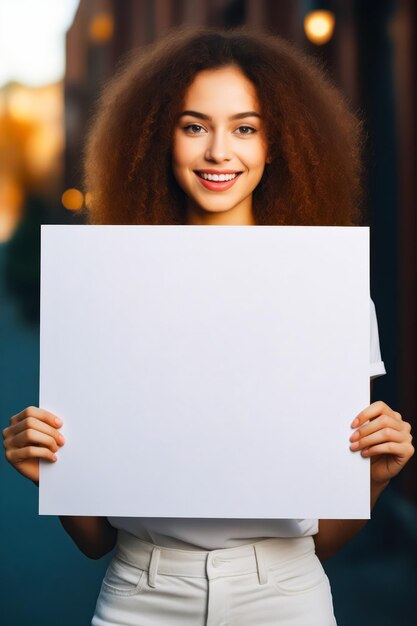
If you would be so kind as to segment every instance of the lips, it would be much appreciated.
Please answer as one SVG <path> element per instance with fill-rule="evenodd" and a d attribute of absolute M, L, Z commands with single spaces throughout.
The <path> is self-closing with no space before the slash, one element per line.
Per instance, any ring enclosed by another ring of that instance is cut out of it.
<path fill-rule="evenodd" d="M 195 170 L 194 173 L 202 186 L 211 191 L 226 191 L 232 187 L 238 179 L 242 172 L 233 170 L 223 170 L 205 169 L 203 170 Z M 223 178 L 226 177 L 226 180 L 213 180 L 213 178 Z M 234 178 L 230 178 L 233 174 Z M 209 176 L 211 180 L 207 180 Z"/>

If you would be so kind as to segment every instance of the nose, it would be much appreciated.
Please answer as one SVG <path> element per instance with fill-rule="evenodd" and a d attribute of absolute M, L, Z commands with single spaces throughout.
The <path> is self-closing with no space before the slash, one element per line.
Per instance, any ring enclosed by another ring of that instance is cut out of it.
<path fill-rule="evenodd" d="M 205 159 L 209 161 L 215 162 L 230 161 L 232 157 L 230 144 L 226 133 L 220 130 L 209 136 L 209 140 L 206 151 L 205 155 Z"/>

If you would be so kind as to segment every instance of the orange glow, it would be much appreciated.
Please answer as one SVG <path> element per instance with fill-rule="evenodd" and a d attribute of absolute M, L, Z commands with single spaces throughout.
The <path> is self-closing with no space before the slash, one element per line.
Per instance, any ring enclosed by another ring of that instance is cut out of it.
<path fill-rule="evenodd" d="M 85 206 L 88 208 L 92 207 L 91 206 L 92 197 L 90 192 L 86 192 L 85 197 Z"/>
<path fill-rule="evenodd" d="M 23 206 L 23 192 L 21 188 L 14 179 L 6 177 L 0 180 L 0 243 L 4 243 L 10 239 L 14 233 L 21 218 Z"/>
<path fill-rule="evenodd" d="M 1 104 L 0 113 L 0 163 L 2 171 L 14 178 L 26 189 L 46 184 L 51 190 L 51 179 L 56 180 L 61 167 L 61 156 L 64 141 L 62 124 L 63 108 L 62 86 L 57 84 L 38 88 L 30 88 L 20 85 L 12 85 L 0 91 Z"/>
<path fill-rule="evenodd" d="M 97 44 L 101 44 L 105 43 L 111 39 L 113 35 L 114 27 L 114 21 L 112 16 L 108 13 L 101 12 L 95 15 L 90 22 L 89 33 L 90 38 L 93 42 Z"/>
<path fill-rule="evenodd" d="M 74 211 L 80 210 L 83 206 L 84 202 L 84 197 L 81 191 L 74 188 L 70 188 L 65 191 L 62 195 L 61 200 L 63 205 L 67 210 Z"/>
<path fill-rule="evenodd" d="M 307 38 L 313 43 L 317 45 L 322 45 L 328 42 L 332 38 L 335 25 L 335 15 L 330 11 L 319 10 L 321 11 L 313 11 L 307 14 L 304 20 L 304 28 Z"/>
<path fill-rule="evenodd" d="M 26 154 L 30 164 L 33 175 L 38 176 L 46 174 L 52 169 L 54 162 L 59 158 L 61 146 L 61 139 L 60 134 L 56 133 L 52 127 L 42 127 L 39 131 L 33 134 L 28 141 L 26 148 Z"/>

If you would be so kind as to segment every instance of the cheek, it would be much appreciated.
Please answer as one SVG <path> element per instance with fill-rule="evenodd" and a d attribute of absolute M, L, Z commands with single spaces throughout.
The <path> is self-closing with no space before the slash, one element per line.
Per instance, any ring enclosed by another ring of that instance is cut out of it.
<path fill-rule="evenodd" d="M 263 170 L 266 163 L 267 156 L 267 152 L 265 146 L 263 142 L 259 142 L 250 146 L 248 145 L 241 157 L 244 161 L 249 169 L 254 172 L 259 170 Z"/>
<path fill-rule="evenodd" d="M 181 148 L 181 141 L 174 139 L 172 147 L 172 159 L 171 163 L 172 171 L 173 175 L 180 187 L 183 187 L 184 183 L 184 171 L 183 156 L 183 152 Z"/>
<path fill-rule="evenodd" d="M 183 136 L 174 136 L 172 147 L 172 159 L 171 164 L 172 172 L 176 181 L 185 193 L 188 194 L 190 185 L 190 172 L 192 160 L 192 155 L 190 152 L 190 148 L 189 144 Z"/>
<path fill-rule="evenodd" d="M 176 134 L 174 137 L 172 152 L 172 158 L 173 168 L 176 169 L 191 167 L 196 157 L 196 147 L 195 142 L 190 141 L 190 139 L 180 134 Z"/>
<path fill-rule="evenodd" d="M 172 147 L 172 166 L 175 171 L 181 165 L 183 152 L 181 138 L 176 132 L 174 135 Z"/>
<path fill-rule="evenodd" d="M 261 177 L 266 164 L 266 155 L 264 152 L 260 152 L 255 156 L 258 158 L 252 158 L 252 160 L 249 167 L 253 173 L 256 177 Z"/>

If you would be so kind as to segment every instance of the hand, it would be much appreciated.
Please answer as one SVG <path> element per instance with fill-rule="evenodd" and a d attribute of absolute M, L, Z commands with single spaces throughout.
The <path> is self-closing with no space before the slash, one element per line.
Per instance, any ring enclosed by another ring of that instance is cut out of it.
<path fill-rule="evenodd" d="M 64 443 L 64 439 L 57 429 L 63 425 L 62 420 L 55 415 L 45 410 L 30 406 L 11 418 L 9 426 L 2 431 L 6 458 L 11 465 L 23 475 L 37 483 L 39 479 L 39 458 L 44 458 L 52 462 L 56 461 L 58 457 L 54 454 Z"/>
<path fill-rule="evenodd" d="M 361 451 L 362 456 L 366 458 L 371 457 L 371 481 L 375 483 L 385 483 L 398 474 L 414 453 L 410 424 L 404 421 L 399 413 L 394 411 L 383 402 L 379 401 L 373 403 L 365 409 L 356 417 L 351 426 L 357 429 L 350 438 L 351 444 L 350 448 L 354 451 Z"/>

